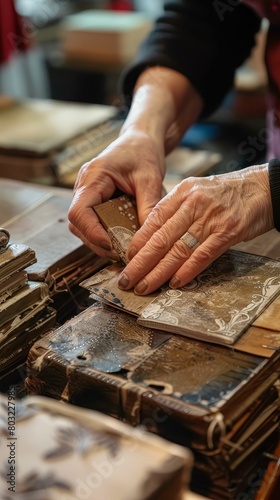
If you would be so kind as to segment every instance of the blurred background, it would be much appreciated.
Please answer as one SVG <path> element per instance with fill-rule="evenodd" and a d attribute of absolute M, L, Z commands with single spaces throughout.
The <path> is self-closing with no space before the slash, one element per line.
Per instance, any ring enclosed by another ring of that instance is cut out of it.
<path fill-rule="evenodd" d="M 0 94 L 20 98 L 48 99 L 71 102 L 119 106 L 121 102 L 118 83 L 122 70 L 133 58 L 139 45 L 152 26 L 153 20 L 162 12 L 164 0 L 0 0 L 0 64 Z M 208 174 L 241 169 L 253 163 L 260 163 L 265 160 L 266 148 L 265 142 L 267 81 L 263 58 L 267 26 L 264 22 L 251 57 L 236 73 L 235 85 L 218 111 L 202 123 L 193 126 L 186 134 L 182 141 L 182 146 L 194 150 L 200 149 L 221 154 L 221 161 L 216 162 L 214 167 L 207 170 Z M 14 20 L 14 16 L 20 16 L 20 22 Z"/>
<path fill-rule="evenodd" d="M 75 30 L 77 24 L 81 30 L 88 29 L 88 24 L 84 24 L 86 17 L 82 18 L 76 15 L 83 12 L 94 10 L 108 14 L 116 11 L 142 13 L 141 25 L 143 37 L 147 31 L 151 21 L 161 12 L 163 0 L 137 0 L 86 0 L 0 0 L 1 27 L 2 37 L 8 36 L 8 40 L 17 54 L 24 37 L 26 44 L 32 46 L 33 50 L 32 72 L 34 73 L 32 83 L 23 85 L 24 69 L 22 63 L 19 68 L 19 73 L 12 72 L 12 78 L 0 78 L 0 90 L 1 94 L 15 95 L 21 97 L 34 97 L 60 99 L 80 102 L 111 103 L 115 96 L 119 74 L 128 59 L 117 58 L 102 62 L 96 53 L 97 46 L 88 47 L 87 58 L 82 52 L 73 54 L 66 50 L 64 44 L 66 24 L 71 21 L 71 30 Z M 99 28 L 93 21 L 91 30 L 103 28 L 107 32 L 111 29 L 122 30 L 121 21 L 115 18 L 115 27 L 112 23 L 113 17 L 108 18 L 98 18 Z M 16 11 L 24 20 L 21 31 L 13 33 L 7 20 L 11 15 L 12 2 Z M 130 38 L 132 45 L 135 50 L 140 40 L 139 34 L 134 43 Z M 114 48 L 112 43 L 111 49 L 113 53 Z M 67 32 L 69 39 L 72 35 Z M 16 80 L 18 84 L 12 82 Z"/>

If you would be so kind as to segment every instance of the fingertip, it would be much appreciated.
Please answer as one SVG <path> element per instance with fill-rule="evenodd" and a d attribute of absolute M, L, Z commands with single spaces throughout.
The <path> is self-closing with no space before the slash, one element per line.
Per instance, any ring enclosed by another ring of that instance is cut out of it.
<path fill-rule="evenodd" d="M 176 276 L 175 276 L 170 280 L 169 284 L 170 288 L 175 289 L 179 288 L 179 286 L 180 288 L 182 283 L 181 279 Z"/>
<path fill-rule="evenodd" d="M 127 254 L 128 260 L 131 261 L 135 256 L 138 252 L 137 248 L 134 246 L 133 246 L 129 248 Z"/>
<path fill-rule="evenodd" d="M 108 241 L 102 240 L 101 242 L 100 240 L 99 246 L 104 250 L 110 252 L 112 251 L 112 245 L 110 241 Z"/>
<path fill-rule="evenodd" d="M 120 261 L 120 258 L 118 254 L 115 250 L 111 250 L 113 251 L 107 251 L 106 250 L 105 255 L 108 259 L 116 261 Z"/>

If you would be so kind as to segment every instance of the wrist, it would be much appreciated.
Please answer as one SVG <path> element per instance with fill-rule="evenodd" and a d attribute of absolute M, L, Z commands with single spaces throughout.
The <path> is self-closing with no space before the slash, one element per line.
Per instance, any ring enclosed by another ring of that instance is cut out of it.
<path fill-rule="evenodd" d="M 175 71 L 168 68 L 158 67 L 152 67 L 144 71 L 139 77 L 135 86 L 131 108 L 122 130 L 122 132 L 132 129 L 145 132 L 155 141 L 169 150 L 177 144 L 189 126 L 196 121 L 200 114 L 203 106 L 202 99 L 186 77 Z"/>
<path fill-rule="evenodd" d="M 174 111 L 171 99 L 168 93 L 165 89 L 156 92 L 155 86 L 145 83 L 135 91 L 131 107 L 128 115 L 122 128 L 121 133 L 132 132 L 141 132 L 148 135 L 152 139 L 160 144 L 163 144 L 165 136 L 174 116 Z"/>

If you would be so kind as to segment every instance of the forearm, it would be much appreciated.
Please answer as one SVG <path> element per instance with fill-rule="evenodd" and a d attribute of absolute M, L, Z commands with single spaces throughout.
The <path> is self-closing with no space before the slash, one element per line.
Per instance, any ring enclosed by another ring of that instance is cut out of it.
<path fill-rule="evenodd" d="M 146 133 L 154 140 L 157 146 L 164 149 L 165 155 L 169 152 L 177 145 L 188 128 L 191 125 L 196 121 L 202 111 L 203 105 L 202 99 L 187 78 L 178 72 L 168 68 L 160 67 L 153 67 L 144 71 L 139 77 L 135 85 L 132 103 L 129 113 L 121 132 L 124 133 L 129 130 L 135 130 Z"/>

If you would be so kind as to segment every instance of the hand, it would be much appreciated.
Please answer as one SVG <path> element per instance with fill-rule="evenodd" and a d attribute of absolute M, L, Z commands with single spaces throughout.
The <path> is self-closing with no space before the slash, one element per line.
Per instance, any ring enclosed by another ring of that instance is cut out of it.
<path fill-rule="evenodd" d="M 122 191 L 136 198 L 138 212 L 140 224 L 142 224 L 151 210 L 162 196 L 162 181 L 165 173 L 165 169 L 163 145 L 153 140 L 151 136 L 131 128 L 125 132 L 96 158 L 81 167 L 74 188 L 74 196 L 68 213 L 69 221 L 69 229 L 97 254 L 103 257 L 118 259 L 117 255 L 112 249 L 111 242 L 106 232 L 98 220 L 93 210 L 94 206 L 110 199 L 117 188 Z"/>
<path fill-rule="evenodd" d="M 170 286 L 174 288 L 183 286 L 193 279 L 231 246 L 243 241 L 249 240 L 273 228 L 273 219 L 268 177 L 267 164 L 248 168 L 237 172 L 202 178 L 189 178 L 183 181 L 158 203 L 142 226 L 132 239 L 128 252 L 129 263 L 119 278 L 119 286 L 122 290 L 134 288 L 135 294 L 144 295 L 152 292 L 171 279 Z M 191 236 L 185 236 L 186 244 L 181 238 L 187 231 Z"/>

